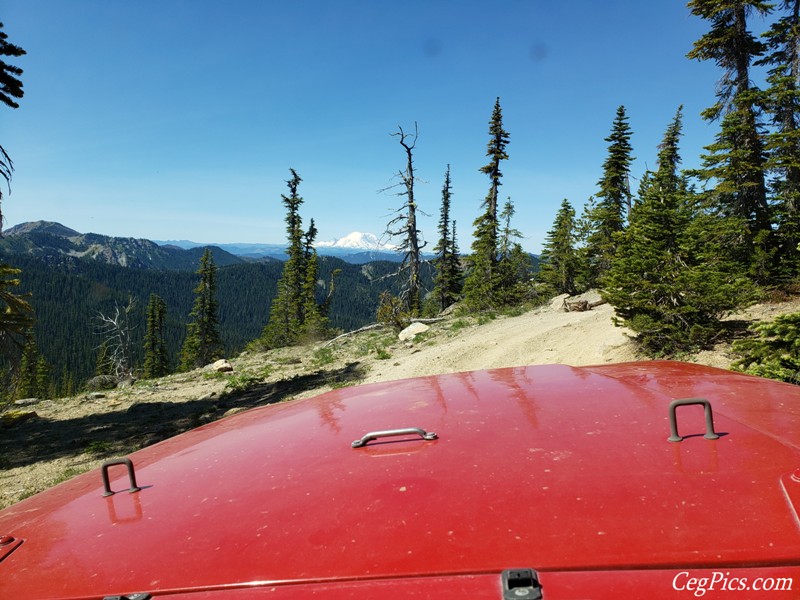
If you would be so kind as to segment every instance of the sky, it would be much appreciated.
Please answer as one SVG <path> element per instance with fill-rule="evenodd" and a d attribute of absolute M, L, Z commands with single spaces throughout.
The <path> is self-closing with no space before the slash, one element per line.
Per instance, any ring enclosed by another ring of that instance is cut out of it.
<path fill-rule="evenodd" d="M 14 160 L 15 173 L 2 207 L 6 227 L 26 221 L 57 221 L 78 231 L 128 237 L 213 243 L 283 243 L 286 239 L 282 196 L 292 167 L 300 174 L 301 215 L 316 222 L 319 241 L 329 241 L 359 230 L 381 236 L 403 201 L 394 188 L 406 158 L 394 132 L 419 130 L 414 156 L 420 229 L 429 249 L 435 245 L 445 169 L 451 165 L 452 210 L 462 251 L 469 251 L 473 224 L 490 183 L 478 169 L 487 163 L 488 125 L 496 97 L 500 98 L 504 126 L 510 137 L 500 193 L 503 202 L 509 196 L 517 210 L 513 221 L 526 251 L 539 252 L 563 199 L 567 198 L 578 211 L 597 190 L 616 108 L 625 105 L 633 135 L 632 188 L 647 167 L 654 168 L 657 146 L 680 104 L 684 107 L 683 165 L 697 166 L 704 147 L 712 142 L 718 126 L 701 121 L 700 112 L 713 103 L 718 68 L 684 57 L 708 26 L 678 0 L 478 0 L 136 0 L 0 0 L 0 19 L 11 42 L 24 48 L 28 55 L 8 61 L 23 69 L 24 96 L 17 111 L 0 106 L 0 143 Z"/>

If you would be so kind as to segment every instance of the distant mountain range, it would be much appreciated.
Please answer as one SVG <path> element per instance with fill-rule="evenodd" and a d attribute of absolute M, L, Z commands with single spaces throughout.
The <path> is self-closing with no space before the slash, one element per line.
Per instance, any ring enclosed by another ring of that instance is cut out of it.
<path fill-rule="evenodd" d="M 154 241 L 144 239 L 116 237 L 92 233 L 80 233 L 57 222 L 38 221 L 19 224 L 4 231 L 4 237 L 0 239 L 0 255 L 23 255 L 49 259 L 55 259 L 66 256 L 91 260 L 102 263 L 140 269 L 181 270 L 195 270 L 204 249 L 210 246 L 216 266 L 222 266 L 257 261 L 286 259 L 285 244 L 206 244 L 186 240 Z M 381 243 L 373 234 L 355 232 L 345 237 L 331 242 L 322 242 L 317 245 L 318 253 L 324 256 L 334 256 L 353 264 L 361 264 L 381 260 L 399 262 L 402 257 L 391 245 Z"/>
<path fill-rule="evenodd" d="M 398 263 L 403 257 L 396 251 L 396 246 L 382 242 L 373 234 L 369 233 L 353 232 L 346 236 L 332 241 L 319 242 L 315 246 L 319 255 L 337 257 L 353 264 L 362 264 L 379 260 L 386 260 Z M 286 260 L 286 244 L 248 243 L 216 244 L 201 243 L 187 240 L 154 241 L 161 246 L 188 249 L 211 246 L 218 248 L 244 259 L 259 260 L 267 258 L 281 260 Z"/>

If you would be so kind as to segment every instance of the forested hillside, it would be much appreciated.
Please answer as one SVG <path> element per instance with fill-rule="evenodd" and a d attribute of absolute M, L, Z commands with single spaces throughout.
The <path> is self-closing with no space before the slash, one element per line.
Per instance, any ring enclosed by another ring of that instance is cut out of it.
<path fill-rule="evenodd" d="M 184 338 L 197 275 L 192 271 L 174 271 L 134 269 L 67 257 L 46 260 L 25 256 L 12 256 L 5 259 L 25 273 L 19 291 L 31 294 L 30 300 L 36 312 L 35 336 L 38 349 L 46 360 L 57 389 L 71 376 L 77 386 L 94 374 L 99 347 L 104 339 L 97 333 L 99 313 L 111 314 L 116 306 L 125 307 L 132 297 L 136 303 L 132 315 L 135 362 L 141 365 L 146 308 L 150 294 L 156 294 L 166 301 L 167 311 L 164 334 L 173 366 Z M 227 356 L 237 353 L 260 334 L 268 319 L 270 307 L 283 264 L 275 260 L 226 266 L 218 269 L 218 290 L 220 332 Z M 396 264 L 388 262 L 353 265 L 336 258 L 322 257 L 320 263 L 319 294 L 324 295 L 333 270 L 339 271 L 335 278 L 336 291 L 331 298 L 329 317 L 332 327 L 349 330 L 373 321 L 380 293 L 395 286 Z"/>

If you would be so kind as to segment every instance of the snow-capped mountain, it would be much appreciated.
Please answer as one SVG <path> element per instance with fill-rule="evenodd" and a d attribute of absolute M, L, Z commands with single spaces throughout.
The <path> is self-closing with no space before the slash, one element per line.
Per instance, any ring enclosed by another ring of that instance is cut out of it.
<path fill-rule="evenodd" d="M 396 246 L 382 242 L 378 237 L 371 233 L 352 232 L 346 236 L 332 241 L 320 242 L 316 244 L 316 248 L 334 248 L 358 250 L 379 251 L 385 251 L 390 252 L 396 249 Z"/>

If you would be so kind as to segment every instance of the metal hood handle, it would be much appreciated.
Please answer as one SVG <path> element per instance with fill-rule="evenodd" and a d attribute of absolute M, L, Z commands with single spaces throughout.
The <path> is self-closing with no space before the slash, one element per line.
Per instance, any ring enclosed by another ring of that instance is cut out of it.
<path fill-rule="evenodd" d="M 405 428 L 401 429 L 397 429 L 371 432 L 366 434 L 360 439 L 352 442 L 352 448 L 358 448 L 364 446 L 370 441 L 386 437 L 393 437 L 411 435 L 418 435 L 425 440 L 434 440 L 438 438 L 437 434 L 433 432 L 427 432 L 423 429 L 419 428 Z"/>

